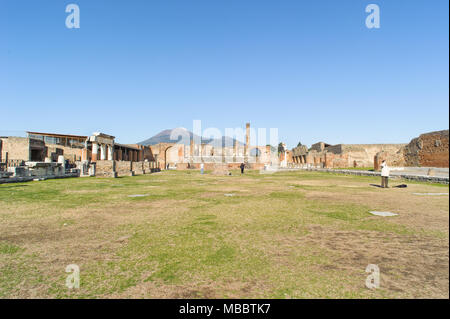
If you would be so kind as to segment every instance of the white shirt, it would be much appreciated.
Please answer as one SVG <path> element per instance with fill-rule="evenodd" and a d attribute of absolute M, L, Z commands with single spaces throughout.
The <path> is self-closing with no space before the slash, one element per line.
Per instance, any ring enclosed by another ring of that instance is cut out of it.
<path fill-rule="evenodd" d="M 203 169 L 204 168 L 204 164 L 202 163 L 201 162 L 200 168 Z"/>
<path fill-rule="evenodd" d="M 381 166 L 381 176 L 385 177 L 389 177 L 389 168 L 386 163 L 382 163 Z"/>

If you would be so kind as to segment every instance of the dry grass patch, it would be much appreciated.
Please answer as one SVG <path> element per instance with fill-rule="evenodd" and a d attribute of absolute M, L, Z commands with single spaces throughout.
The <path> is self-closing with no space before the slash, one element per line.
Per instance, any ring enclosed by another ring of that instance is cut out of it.
<path fill-rule="evenodd" d="M 378 178 L 341 176 L 312 172 L 294 172 L 265 175 L 252 171 L 225 177 L 201 175 L 196 171 L 175 171 L 134 177 L 69 179 L 0 186 L 0 298 L 227 298 L 394 298 L 399 297 L 448 298 L 448 222 L 448 196 L 418 196 L 411 193 L 449 192 L 446 187 L 410 182 L 407 189 L 380 189 L 369 185 L 379 183 Z M 378 264 L 381 271 L 381 288 L 376 290 L 365 289 L 365 267 L 370 263 Z M 65 266 L 78 263 L 81 270 L 81 288 L 69 291 L 65 286 Z M 399 216 L 384 218 L 370 215 L 368 210 L 386 210 L 396 212 Z M 149 194 L 144 197 L 129 198 L 133 194 Z M 226 193 L 235 194 L 227 198 Z"/>

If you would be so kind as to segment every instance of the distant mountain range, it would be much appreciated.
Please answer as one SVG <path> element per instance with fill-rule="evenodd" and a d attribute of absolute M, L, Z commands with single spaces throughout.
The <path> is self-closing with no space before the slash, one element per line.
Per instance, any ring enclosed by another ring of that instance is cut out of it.
<path fill-rule="evenodd" d="M 147 146 L 162 143 L 179 143 L 187 145 L 190 145 L 190 139 L 194 138 L 199 141 L 200 137 L 196 135 L 184 128 L 176 128 L 174 129 L 170 129 L 164 130 L 150 138 L 138 143 L 138 144 Z M 202 143 L 208 144 L 214 141 L 223 146 L 227 145 L 232 146 L 235 139 L 230 137 L 222 136 L 221 140 L 213 139 L 201 138 Z M 239 144 L 243 144 L 241 142 L 237 141 Z"/>

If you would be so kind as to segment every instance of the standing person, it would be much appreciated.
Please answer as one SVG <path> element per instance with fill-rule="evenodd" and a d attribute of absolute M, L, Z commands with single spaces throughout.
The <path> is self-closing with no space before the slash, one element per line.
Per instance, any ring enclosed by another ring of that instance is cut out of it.
<path fill-rule="evenodd" d="M 241 174 L 244 174 L 245 164 L 243 163 L 241 163 L 240 167 L 241 171 Z"/>
<path fill-rule="evenodd" d="M 385 160 L 383 160 L 381 166 L 381 179 L 382 177 L 381 186 L 383 188 L 388 188 L 389 170 L 389 168 Z"/>
<path fill-rule="evenodd" d="M 201 173 L 202 174 L 204 174 L 204 163 L 201 163 L 200 167 Z"/>

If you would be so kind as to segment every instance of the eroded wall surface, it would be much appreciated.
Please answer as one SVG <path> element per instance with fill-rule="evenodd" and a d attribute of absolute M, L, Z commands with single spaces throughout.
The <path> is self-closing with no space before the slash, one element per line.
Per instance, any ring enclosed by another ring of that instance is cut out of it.
<path fill-rule="evenodd" d="M 429 167 L 449 167 L 449 130 L 432 132 L 423 134 L 416 138 L 415 138 L 405 147 L 404 152 L 406 166 Z"/>

